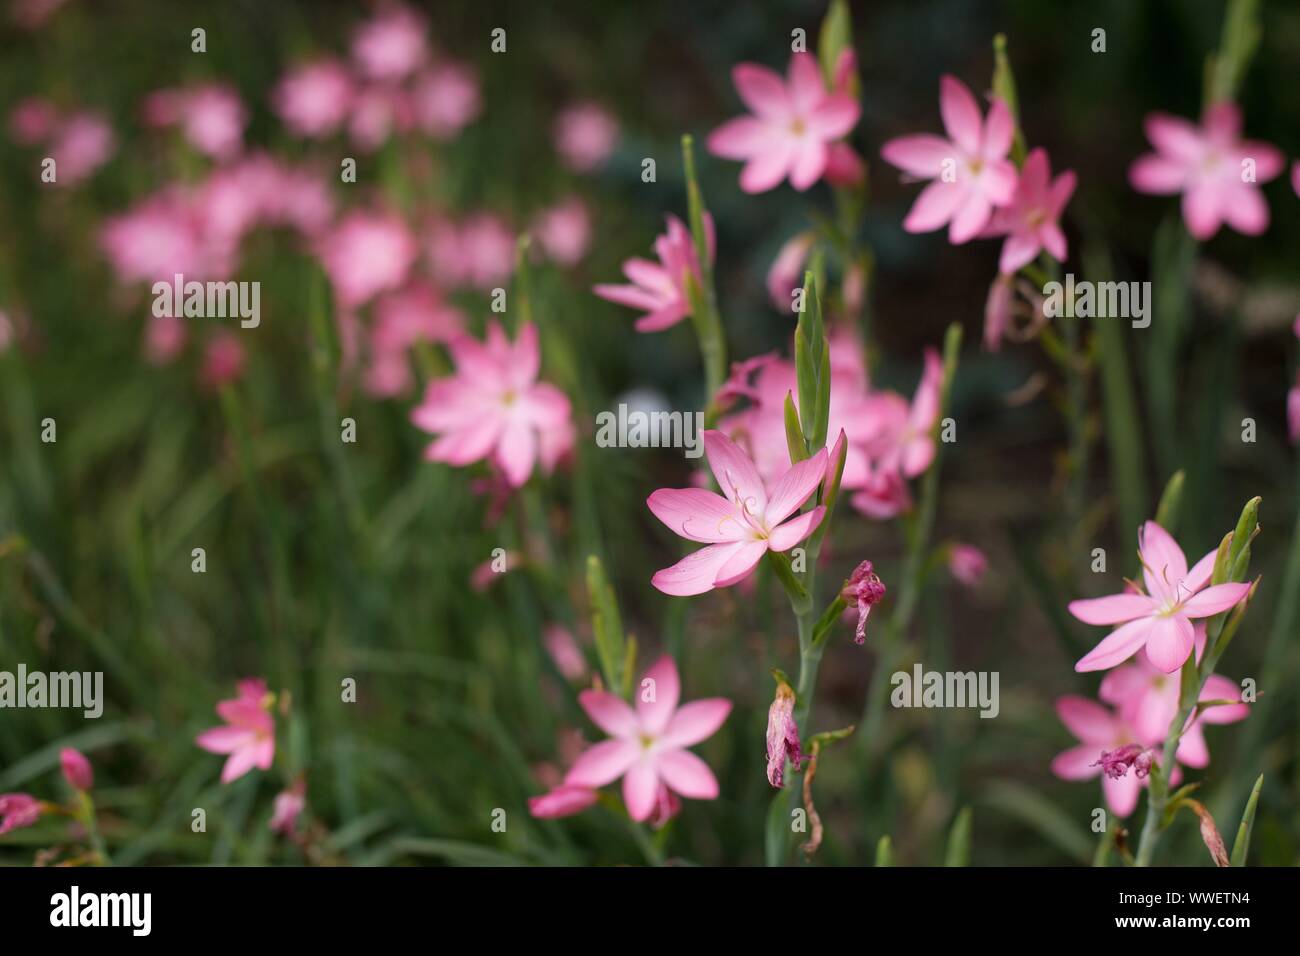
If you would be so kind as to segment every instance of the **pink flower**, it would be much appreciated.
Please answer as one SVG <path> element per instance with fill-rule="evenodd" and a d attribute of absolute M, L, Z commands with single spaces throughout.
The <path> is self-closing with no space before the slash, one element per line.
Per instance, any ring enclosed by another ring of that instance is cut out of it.
<path fill-rule="evenodd" d="M 981 550 L 971 545 L 958 543 L 951 546 L 948 556 L 948 569 L 958 581 L 970 587 L 976 587 L 985 575 L 988 565 L 987 558 Z"/>
<path fill-rule="evenodd" d="M 492 289 L 513 273 L 517 239 L 502 218 L 490 213 L 479 213 L 458 224 L 445 219 L 436 219 L 430 228 L 428 251 L 431 268 L 436 279 L 445 287 L 468 285 L 482 289 Z"/>
<path fill-rule="evenodd" d="M 197 736 L 196 744 L 203 749 L 216 754 L 230 754 L 221 773 L 221 782 L 227 785 L 256 767 L 265 771 L 271 767 L 275 752 L 274 721 L 270 710 L 274 697 L 268 693 L 266 683 L 257 678 L 238 682 L 238 697 L 221 701 L 216 706 L 217 714 L 225 721 L 225 725 L 205 731 Z"/>
<path fill-rule="evenodd" d="M 46 141 L 55 133 L 59 120 L 59 115 L 52 103 L 41 97 L 29 97 L 22 100 L 14 106 L 9 115 L 9 127 L 11 136 L 16 143 L 25 146 L 34 146 Z"/>
<path fill-rule="evenodd" d="M 1192 652 L 1194 641 L 1193 620 L 1213 616 L 1238 604 L 1250 590 L 1249 583 L 1230 583 L 1208 586 L 1217 554 L 1211 551 L 1189 571 L 1184 554 L 1172 537 L 1154 521 L 1147 521 L 1139 537 L 1139 551 L 1148 593 L 1122 593 L 1100 598 L 1071 601 L 1068 609 L 1078 620 L 1095 625 L 1122 624 L 1075 665 L 1076 672 L 1104 670 L 1119 664 L 1144 647 L 1151 664 L 1167 674 L 1178 670 Z"/>
<path fill-rule="evenodd" d="M 827 464 L 827 449 L 793 466 L 772 486 L 766 486 L 752 460 L 719 430 L 707 430 L 703 437 L 706 454 L 722 495 L 701 488 L 659 489 L 648 497 L 647 507 L 669 528 L 686 539 L 709 544 L 669 568 L 656 572 L 651 583 L 664 594 L 693 595 L 732 585 L 749 575 L 768 551 L 783 552 L 809 537 L 821 522 L 826 510 L 821 504 L 810 511 L 790 518 L 814 493 L 824 478 Z"/>
<path fill-rule="evenodd" d="M 182 107 L 184 136 L 197 150 L 216 159 L 228 159 L 239 153 L 242 148 L 242 134 L 248 120 L 247 113 L 236 92 L 231 87 L 220 85 L 208 85 L 186 92 Z"/>
<path fill-rule="evenodd" d="M 394 5 L 383 9 L 356 30 L 351 48 L 353 57 L 364 75 L 374 80 L 400 80 L 418 69 L 427 57 L 426 24 L 424 18 L 407 7 Z"/>
<path fill-rule="evenodd" d="M 861 645 L 865 643 L 865 629 L 872 607 L 883 599 L 886 593 L 886 587 L 874 570 L 873 562 L 864 559 L 855 569 L 841 591 L 841 597 L 858 611 L 858 619 L 855 631 L 855 643 Z"/>
<path fill-rule="evenodd" d="M 331 135 L 339 130 L 350 112 L 355 89 L 352 78 L 345 66 L 336 60 L 328 59 L 301 65 L 288 72 L 280 81 L 272 93 L 272 106 L 292 134 L 309 138 L 317 138 Z"/>
<path fill-rule="evenodd" d="M 581 680 L 587 674 L 587 662 L 571 631 L 559 624 L 550 624 L 543 630 L 543 644 L 561 674 L 567 679 L 572 681 Z"/>
<path fill-rule="evenodd" d="M 1145 123 L 1146 134 L 1157 152 L 1140 156 L 1129 169 L 1129 181 L 1136 191 L 1161 195 L 1182 193 L 1182 214 L 1189 232 L 1200 241 L 1213 237 L 1225 221 L 1234 230 L 1251 236 L 1263 233 L 1269 224 L 1269 209 L 1257 185 L 1281 174 L 1285 162 L 1280 152 L 1267 142 L 1241 140 L 1242 117 L 1239 108 L 1232 102 L 1220 102 L 1207 108 L 1199 127 L 1184 119 L 1161 113 L 1148 114 Z"/>
<path fill-rule="evenodd" d="M 767 274 L 767 289 L 771 300 L 778 310 L 785 312 L 793 312 L 794 303 L 791 293 L 803 285 L 804 267 L 816 236 L 811 230 L 797 234 L 782 245 Z"/>
<path fill-rule="evenodd" d="M 378 293 L 398 288 L 402 285 L 418 253 L 416 243 L 405 223 L 397 216 L 384 213 L 354 210 L 343 217 L 317 244 L 317 252 L 343 307 L 363 305 Z"/>
<path fill-rule="evenodd" d="M 411 421 L 421 429 L 441 436 L 426 449 L 425 458 L 462 467 L 487 458 L 499 468 L 513 487 L 523 486 L 539 458 L 548 472 L 572 446 L 574 438 L 568 398 L 555 386 L 537 381 L 540 359 L 537 328 L 530 323 L 522 326 L 513 345 L 494 319 L 489 325 L 485 344 L 466 336 L 455 340 L 450 350 L 457 367 L 456 375 L 429 382 L 423 403 L 411 412 Z"/>
<path fill-rule="evenodd" d="M 92 767 L 89 761 L 82 753 L 75 749 L 65 747 L 60 750 L 60 762 L 63 775 L 70 786 L 75 790 L 81 792 L 87 792 L 92 789 L 94 776 Z"/>
<path fill-rule="evenodd" d="M 776 693 L 769 709 L 766 735 L 767 777 L 772 787 L 783 788 L 785 763 L 788 759 L 794 766 L 795 771 L 799 772 L 803 758 L 799 733 L 794 714 L 796 696 L 789 684 L 778 678 Z"/>
<path fill-rule="evenodd" d="M 1115 707 L 1120 717 L 1131 730 L 1135 741 L 1149 747 L 1159 745 L 1164 741 L 1177 714 L 1179 701 L 1179 678 L 1165 674 L 1150 663 L 1145 653 L 1139 652 L 1131 662 L 1108 672 L 1101 682 L 1099 699 Z M 1237 701 L 1208 707 L 1188 721 L 1180 736 L 1176 756 L 1181 765 L 1200 768 L 1209 764 L 1209 753 L 1202 729 L 1203 724 L 1230 724 L 1246 718 L 1250 707 L 1241 701 L 1240 687 L 1229 678 L 1214 673 L 1208 677 L 1199 697 L 1200 701 Z M 1205 637 L 1204 624 L 1196 626 L 1197 656 L 1204 652 Z"/>
<path fill-rule="evenodd" d="M 815 58 L 806 52 L 793 55 L 785 81 L 773 69 L 745 62 L 733 68 L 733 82 L 742 100 L 754 115 L 739 117 L 722 125 L 709 136 L 708 149 L 717 156 L 746 162 L 740 176 L 740 187 L 747 193 L 758 193 L 772 189 L 788 177 L 793 188 L 803 192 L 826 174 L 832 144 L 849 134 L 859 117 L 860 111 L 857 101 L 842 91 L 828 92 Z M 845 174 L 845 156 L 838 159 L 837 172 Z"/>
<path fill-rule="evenodd" d="M 0 835 L 22 828 L 34 825 L 42 814 L 42 804 L 27 793 L 8 793 L 0 795 Z"/>
<path fill-rule="evenodd" d="M 546 793 L 528 798 L 529 813 L 534 817 L 541 819 L 555 819 L 575 815 L 593 806 L 598 801 L 598 792 L 590 787 L 570 786 L 563 784 Z"/>
<path fill-rule="evenodd" d="M 946 75 L 941 80 L 940 107 L 947 138 L 926 134 L 906 136 L 889 141 L 882 149 L 882 157 L 911 176 L 931 181 L 916 201 L 903 224 L 907 232 L 929 232 L 949 223 L 949 240 L 956 245 L 978 236 L 990 222 L 994 207 L 1008 204 L 1013 198 L 1017 180 L 1014 164 L 1006 159 L 1014 136 L 1014 120 L 1004 101 L 994 96 L 987 117 L 982 119 L 977 101 L 969 89 L 954 77 Z"/>
<path fill-rule="evenodd" d="M 459 310 L 443 301 L 434 288 L 425 281 L 415 280 L 397 291 L 385 294 L 376 301 L 374 308 L 375 319 L 371 346 L 381 351 L 405 350 L 419 342 L 449 342 L 463 334 L 463 319 Z"/>
<path fill-rule="evenodd" d="M 232 383 L 241 377 L 246 364 L 246 354 L 243 344 L 233 332 L 220 332 L 212 336 L 205 345 L 200 380 L 208 388 L 216 389 Z"/>
<path fill-rule="evenodd" d="M 541 211 L 534 223 L 533 232 L 546 255 L 562 266 L 571 267 L 580 262 L 587 252 L 591 238 L 591 218 L 585 203 L 578 195 L 568 197 L 551 207 Z"/>
<path fill-rule="evenodd" d="M 581 173 L 589 172 L 604 164 L 613 152 L 619 136 L 619 126 L 617 120 L 604 108 L 594 103 L 581 103 L 563 110 L 555 120 L 553 131 L 553 139 L 556 150 L 562 160 L 571 170 Z"/>
<path fill-rule="evenodd" d="M 1123 718 L 1094 701 L 1078 696 L 1065 696 L 1057 700 L 1056 711 L 1062 722 L 1082 743 L 1057 755 L 1051 763 L 1052 772 L 1063 780 L 1082 780 L 1101 776 L 1103 793 L 1107 804 L 1113 812 L 1122 817 L 1132 814 L 1137 804 L 1140 791 L 1147 783 L 1147 774 L 1119 772 L 1128 769 L 1147 748 L 1141 744 Z M 1182 776 L 1176 764 L 1171 773 L 1171 783 L 1176 783 Z M 1148 770 L 1150 765 L 1145 758 L 1143 764 Z"/>
<path fill-rule="evenodd" d="M 983 339 L 985 348 L 991 351 L 998 351 L 1005 333 L 1011 322 L 1013 303 L 1013 275 L 999 274 L 995 278 L 989 290 L 985 305 L 984 316 L 985 323 Z"/>
<path fill-rule="evenodd" d="M 1067 256 L 1067 241 L 1059 225 L 1059 217 L 1075 191 L 1076 177 L 1073 171 L 1064 172 L 1054 180 L 1051 176 L 1049 160 L 1045 150 L 1038 148 L 1030 152 L 1019 175 L 1014 193 L 1008 206 L 995 210 L 986 232 L 992 235 L 1006 235 L 999 262 L 999 272 L 1011 275 L 1035 259 L 1045 248 L 1057 261 L 1064 262 Z"/>
<path fill-rule="evenodd" d="M 427 133 L 436 138 L 446 140 L 454 137 L 466 126 L 479 116 L 483 108 L 477 78 L 469 68 L 456 63 L 444 62 L 418 75 L 412 89 L 412 107 L 415 123 Z"/>
<path fill-rule="evenodd" d="M 719 729 L 731 710 L 731 701 L 721 698 L 702 699 L 679 707 L 680 685 L 676 664 L 666 655 L 647 671 L 639 686 L 635 709 L 619 697 L 606 691 L 586 690 L 579 695 L 579 703 L 594 723 L 610 737 L 583 752 L 565 776 L 564 785 L 597 789 L 622 777 L 624 802 L 633 821 L 649 820 L 659 806 L 670 802 L 665 789 L 690 799 L 716 799 L 719 789 L 715 777 L 704 761 L 686 748 L 707 739 Z"/>
<path fill-rule="evenodd" d="M 51 156 L 56 160 L 57 181 L 62 184 L 73 184 L 82 180 L 108 161 L 115 149 L 115 138 L 112 128 L 100 114 L 80 111 L 59 124 L 49 145 Z"/>
<path fill-rule="evenodd" d="M 687 289 L 687 277 L 692 275 L 698 283 L 701 277 L 700 266 L 690 232 L 679 218 L 671 215 L 667 217 L 667 232 L 656 238 L 654 246 L 659 262 L 655 263 L 641 258 L 627 259 L 623 265 L 624 274 L 630 281 L 630 285 L 599 284 L 592 289 L 596 295 L 609 301 L 647 312 L 634 325 L 639 332 L 652 332 L 667 329 L 692 314 Z M 715 254 L 715 238 L 712 219 L 706 214 L 704 219 L 708 257 L 711 264 Z"/>
<path fill-rule="evenodd" d="M 269 826 L 272 831 L 290 837 L 296 828 L 297 822 L 306 805 L 305 797 L 306 781 L 300 777 L 288 788 L 280 792 L 274 799 L 272 816 Z"/>
<path fill-rule="evenodd" d="M 348 125 L 348 132 L 353 142 L 364 151 L 372 152 L 380 148 L 396 132 L 404 131 L 409 125 L 410 104 L 403 89 L 387 86 L 375 85 L 358 90 L 353 97 L 352 110 Z"/>
<path fill-rule="evenodd" d="M 896 467 L 875 465 L 866 474 L 850 500 L 851 505 L 861 513 L 876 520 L 888 520 L 910 509 L 912 505 L 912 498 L 906 481 Z"/>

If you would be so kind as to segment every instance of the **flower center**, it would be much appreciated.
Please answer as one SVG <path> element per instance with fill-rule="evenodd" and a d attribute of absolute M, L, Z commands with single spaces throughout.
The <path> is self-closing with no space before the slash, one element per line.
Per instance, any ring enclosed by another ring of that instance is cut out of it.
<path fill-rule="evenodd" d="M 797 116 L 790 124 L 790 132 L 795 136 L 803 136 L 807 129 L 806 125 L 803 119 Z"/>

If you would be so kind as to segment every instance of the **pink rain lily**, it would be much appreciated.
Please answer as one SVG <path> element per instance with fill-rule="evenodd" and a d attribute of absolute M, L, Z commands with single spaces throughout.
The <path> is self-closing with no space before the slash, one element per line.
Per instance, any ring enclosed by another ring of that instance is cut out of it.
<path fill-rule="evenodd" d="M 1064 696 L 1057 701 L 1056 711 L 1063 723 L 1080 740 L 1079 744 L 1057 755 L 1050 766 L 1055 775 L 1066 780 L 1082 780 L 1101 776 L 1105 799 L 1112 812 L 1126 818 L 1135 810 L 1141 789 L 1149 778 L 1142 770 L 1155 755 L 1147 756 L 1133 773 L 1125 772 L 1149 749 L 1139 742 L 1133 730 L 1122 717 L 1094 701 L 1078 696 Z M 1181 772 L 1176 763 L 1170 776 L 1172 784 L 1181 779 Z"/>
<path fill-rule="evenodd" d="M 34 825 L 42 814 L 43 807 L 40 801 L 25 793 L 0 793 L 0 835 L 22 828 Z"/>
<path fill-rule="evenodd" d="M 1072 170 L 1067 170 L 1052 180 L 1048 155 L 1044 149 L 1036 148 L 1030 152 L 1020 173 L 1010 204 L 995 211 L 985 232 L 990 235 L 1006 235 L 999 262 L 999 271 L 1004 274 L 1011 274 L 1033 261 L 1043 249 L 1059 262 L 1065 262 L 1068 250 L 1066 238 L 1059 225 L 1059 217 L 1075 191 L 1076 177 Z"/>
<path fill-rule="evenodd" d="M 639 258 L 627 259 L 622 268 L 631 285 L 598 284 L 592 289 L 596 295 L 609 301 L 647 312 L 634 325 L 639 332 L 652 332 L 667 329 L 691 315 L 691 307 L 687 291 L 687 276 L 693 276 L 698 283 L 701 278 L 700 266 L 690 232 L 680 219 L 670 215 L 667 219 L 667 231 L 655 240 L 654 246 L 659 263 Z M 704 219 L 707 253 L 711 264 L 715 254 L 715 237 L 712 219 L 706 214 Z"/>
<path fill-rule="evenodd" d="M 73 748 L 64 747 L 60 752 L 60 764 L 64 778 L 73 789 L 80 792 L 89 792 L 93 787 L 94 774 L 92 766 L 84 754 Z"/>
<path fill-rule="evenodd" d="M 988 561 L 983 551 L 976 547 L 968 544 L 956 543 L 951 546 L 948 556 L 948 568 L 953 577 L 968 587 L 977 587 L 987 571 Z"/>
<path fill-rule="evenodd" d="M 285 836 L 292 836 L 297 825 L 298 820 L 306 805 L 305 795 L 306 791 L 306 781 L 300 777 L 288 788 L 278 793 L 273 802 L 273 814 L 268 826 L 272 831 Z"/>
<path fill-rule="evenodd" d="M 400 80 L 418 69 L 427 58 L 426 22 L 423 16 L 405 6 L 391 5 L 382 9 L 355 31 L 351 49 L 353 57 L 363 73 L 371 79 L 382 81 Z"/>
<path fill-rule="evenodd" d="M 410 96 L 413 118 L 417 126 L 435 138 L 447 140 L 456 136 L 461 129 L 478 117 L 483 109 L 477 76 L 469 68 L 453 62 L 443 62 L 417 77 Z"/>
<path fill-rule="evenodd" d="M 570 267 L 576 265 L 585 256 L 591 241 L 592 228 L 591 217 L 586 205 L 580 196 L 572 195 L 541 211 L 534 221 L 533 232 L 542 250 L 553 260 L 563 266 Z"/>
<path fill-rule="evenodd" d="M 1147 521 L 1139 537 L 1139 550 L 1147 593 L 1122 593 L 1099 598 L 1071 601 L 1069 612 L 1084 623 L 1096 625 L 1122 624 L 1076 664 L 1076 671 L 1083 672 L 1109 669 L 1123 662 L 1144 646 L 1150 663 L 1167 674 L 1178 670 L 1192 652 L 1194 641 L 1193 620 L 1210 617 L 1237 605 L 1251 589 L 1249 583 L 1230 583 L 1208 586 L 1217 554 L 1213 550 L 1188 571 L 1185 555 L 1169 533 L 1153 521 Z"/>
<path fill-rule="evenodd" d="M 1099 689 L 1099 699 L 1115 707 L 1120 717 L 1131 730 L 1137 742 L 1149 747 L 1162 745 L 1179 708 L 1179 677 L 1165 674 L 1150 663 L 1145 653 L 1139 652 L 1132 661 L 1107 673 Z M 1238 684 L 1223 675 L 1213 674 L 1208 677 L 1199 697 L 1202 702 L 1233 701 L 1209 706 L 1189 720 L 1180 737 L 1176 755 L 1178 762 L 1184 766 L 1200 768 L 1209 764 L 1209 753 L 1202 728 L 1202 724 L 1229 724 L 1245 719 L 1249 713 L 1249 705 L 1241 702 L 1241 690 Z M 1197 654 L 1203 653 L 1205 638 L 1204 624 L 1196 626 Z"/>
<path fill-rule="evenodd" d="M 705 762 L 686 748 L 710 738 L 721 726 L 732 709 L 731 701 L 719 697 L 697 700 L 679 707 L 680 687 L 678 672 L 672 657 L 664 656 L 647 671 L 639 686 L 635 709 L 620 697 L 606 691 L 586 690 L 579 695 L 579 703 L 594 723 L 611 737 L 582 752 L 564 778 L 564 786 L 596 789 L 623 778 L 623 797 L 629 815 L 635 821 L 645 821 L 672 801 L 670 791 L 689 799 L 716 799 L 719 791 L 717 780 Z"/>
<path fill-rule="evenodd" d="M 344 65 L 336 60 L 329 59 L 303 64 L 294 68 L 283 77 L 272 93 L 272 106 L 292 134 L 312 138 L 329 136 L 338 131 L 349 115 L 354 94 L 354 82 L 350 73 Z"/>
<path fill-rule="evenodd" d="M 664 594 L 694 595 L 735 584 L 749 575 L 768 551 L 784 552 L 810 536 L 820 524 L 826 509 L 821 504 L 806 513 L 790 518 L 815 492 L 825 476 L 828 455 L 825 447 L 812 457 L 790 467 L 772 486 L 765 485 L 753 460 L 719 430 L 707 430 L 703 436 L 706 454 L 722 495 L 700 488 L 660 489 L 651 494 L 646 503 L 654 515 L 681 537 L 709 545 L 654 575 L 651 583 Z"/>
<path fill-rule="evenodd" d="M 892 139 L 881 148 L 884 159 L 913 177 L 931 181 L 919 196 L 902 225 L 907 232 L 929 232 L 949 224 L 949 240 L 956 245 L 978 236 L 987 227 L 995 207 L 1005 205 L 1013 199 L 1017 180 L 1015 165 L 1006 158 L 1014 136 L 1014 120 L 1005 102 L 994 96 L 986 119 L 981 117 L 979 105 L 971 91 L 953 76 L 941 77 L 940 107 L 947 138 L 925 133 Z"/>
<path fill-rule="evenodd" d="M 574 439 L 569 400 L 556 386 L 536 380 L 541 362 L 537 329 L 531 322 L 522 326 L 512 344 L 498 322 L 490 321 L 485 343 L 464 335 L 449 347 L 457 368 L 456 375 L 429 382 L 422 404 L 412 411 L 411 420 L 418 428 L 441 436 L 426 449 L 425 458 L 462 467 L 487 458 L 500 469 L 513 488 L 523 486 L 539 459 L 548 472 L 572 446 Z"/>
<path fill-rule="evenodd" d="M 257 679 L 239 681 L 237 698 L 220 701 L 215 708 L 226 724 L 206 731 L 197 736 L 196 742 L 201 748 L 213 753 L 229 755 L 221 773 L 221 782 L 226 785 L 243 776 L 255 767 L 267 771 L 272 765 L 275 748 L 273 715 L 269 712 L 275 698 L 268 691 L 264 681 Z"/>
<path fill-rule="evenodd" d="M 1139 192 L 1162 195 L 1182 193 L 1182 215 L 1189 232 L 1199 240 L 1209 240 L 1224 223 L 1242 234 L 1257 235 L 1265 231 L 1270 220 L 1269 209 L 1257 185 L 1277 177 L 1285 167 L 1282 153 L 1268 143 L 1241 139 L 1242 119 L 1238 106 L 1230 102 L 1221 102 L 1208 107 L 1199 126 L 1181 118 L 1162 113 L 1148 114 L 1145 123 L 1146 134 L 1157 152 L 1140 156 L 1129 169 L 1130 184 Z"/>
<path fill-rule="evenodd" d="M 395 289 L 403 284 L 418 253 L 416 242 L 405 222 L 395 215 L 354 209 L 317 241 L 317 253 L 342 305 L 346 307 L 361 305 L 379 293 Z"/>
<path fill-rule="evenodd" d="M 776 308 L 783 312 L 792 312 L 794 307 L 793 290 L 802 286 L 804 266 L 812 249 L 816 237 L 814 232 L 807 231 L 797 234 L 782 245 L 768 272 L 766 282 L 769 295 Z"/>
<path fill-rule="evenodd" d="M 803 192 L 826 174 L 832 145 L 850 133 L 861 113 L 857 100 L 843 91 L 828 91 L 815 58 L 809 53 L 797 53 L 791 58 L 786 79 L 769 68 L 747 62 L 733 69 L 733 81 L 741 98 L 753 115 L 732 119 L 714 131 L 708 138 L 708 149 L 717 156 L 746 162 L 740 176 L 741 189 L 751 194 L 771 190 L 788 177 L 793 188 Z M 851 179 L 856 171 L 847 155 L 837 158 L 836 172 L 841 179 Z"/>
<path fill-rule="evenodd" d="M 554 146 L 564 164 L 573 171 L 581 173 L 590 172 L 604 164 L 613 153 L 619 137 L 619 125 L 617 119 L 606 109 L 596 103 L 584 102 L 567 108 L 557 116 L 553 128 Z"/>

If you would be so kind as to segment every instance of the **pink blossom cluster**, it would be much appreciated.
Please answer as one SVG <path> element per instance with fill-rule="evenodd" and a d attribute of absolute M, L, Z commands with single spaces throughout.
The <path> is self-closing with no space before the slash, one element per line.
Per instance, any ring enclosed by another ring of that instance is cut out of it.
<path fill-rule="evenodd" d="M 927 348 L 921 379 L 910 402 L 896 391 L 872 388 L 857 338 L 846 331 L 833 331 L 829 338 L 831 381 L 828 435 L 846 434 L 847 451 L 841 487 L 852 493 L 850 502 L 858 511 L 874 519 L 889 519 L 912 507 L 908 481 L 926 472 L 935 455 L 933 431 L 938 420 L 943 371 L 939 353 Z M 725 410 L 744 398 L 746 407 L 727 413 L 719 422 L 719 428 L 748 450 L 764 478 L 772 481 L 788 465 L 789 455 L 785 434 L 784 403 L 788 394 L 799 408 L 794 362 L 770 354 L 736 364 L 717 401 Z"/>
<path fill-rule="evenodd" d="M 483 107 L 478 78 L 469 67 L 449 59 L 434 58 L 428 42 L 428 25 L 423 15 L 405 6 L 389 4 L 380 9 L 353 33 L 349 61 L 328 57 L 301 62 L 282 77 L 272 94 L 272 106 L 291 134 L 308 139 L 328 138 L 344 130 L 355 145 L 366 151 L 377 150 L 394 135 L 418 133 L 440 140 L 452 140 L 481 114 Z"/>
<path fill-rule="evenodd" d="M 1246 598 L 1252 585 L 1244 582 L 1210 583 L 1218 552 L 1212 550 L 1189 569 L 1183 550 L 1168 532 L 1154 521 L 1145 522 L 1138 538 L 1145 590 L 1132 582 L 1124 592 L 1104 597 L 1072 601 L 1069 613 L 1088 625 L 1118 626 L 1075 665 L 1080 672 L 1107 670 L 1100 689 L 1101 704 L 1077 697 L 1064 697 L 1057 703 L 1058 716 L 1082 743 L 1056 757 L 1052 770 L 1064 779 L 1082 779 L 1104 774 L 1103 786 L 1110 809 L 1124 817 L 1133 811 L 1151 762 L 1159 763 L 1159 750 L 1178 711 L 1180 686 L 1179 671 L 1194 652 L 1199 661 L 1206 642 L 1205 620 L 1232 608 Z M 1205 723 L 1232 723 L 1248 715 L 1239 687 L 1227 678 L 1211 674 L 1205 681 L 1199 700 L 1223 702 L 1192 714 L 1182 732 L 1175 758 L 1180 765 L 1197 768 L 1207 766 L 1209 757 L 1201 727 Z M 1177 783 L 1177 767 L 1169 769 L 1171 783 Z M 1137 768 L 1133 777 L 1126 775 L 1129 767 Z"/>
<path fill-rule="evenodd" d="M 116 137 L 110 122 L 99 112 L 85 109 L 68 112 L 62 111 L 51 102 L 41 97 L 30 97 L 13 106 L 9 116 L 9 134 L 17 145 L 44 148 L 47 158 L 54 161 L 52 185 L 74 185 L 84 180 L 112 158 L 116 148 Z"/>

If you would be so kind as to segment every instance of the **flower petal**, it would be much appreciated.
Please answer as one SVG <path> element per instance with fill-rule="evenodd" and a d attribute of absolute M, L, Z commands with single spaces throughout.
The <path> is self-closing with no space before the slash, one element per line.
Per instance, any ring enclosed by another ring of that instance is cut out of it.
<path fill-rule="evenodd" d="M 636 710 L 642 732 L 656 736 L 662 734 L 674 715 L 680 698 L 680 681 L 677 668 L 672 657 L 665 655 L 658 659 L 652 667 L 646 671 L 636 691 Z"/>
<path fill-rule="evenodd" d="M 767 497 L 764 485 L 756 465 L 737 444 L 720 431 L 712 429 L 704 431 L 703 438 L 706 452 L 711 469 L 725 498 L 748 510 L 751 515 L 759 516 L 765 514 L 767 506 Z"/>
<path fill-rule="evenodd" d="M 1101 641 L 1095 648 L 1076 663 L 1075 668 L 1076 672 L 1084 672 L 1108 669 L 1126 660 L 1145 644 L 1155 619 L 1150 617 L 1142 617 L 1124 624 Z"/>
<path fill-rule="evenodd" d="M 579 693 L 579 704 L 594 724 L 611 737 L 620 738 L 632 738 L 639 732 L 640 724 L 636 714 L 628 703 L 613 693 L 588 689 Z"/>
<path fill-rule="evenodd" d="M 1122 623 L 1152 614 L 1156 609 L 1156 603 L 1150 596 L 1130 593 L 1121 593 L 1098 598 L 1074 600 L 1067 606 L 1071 614 L 1084 623 L 1094 625 L 1108 625 Z"/>
<path fill-rule="evenodd" d="M 716 493 L 700 488 L 660 489 L 652 493 L 646 501 L 651 512 L 679 536 L 694 541 L 709 543 L 735 541 L 746 535 L 746 527 L 733 504 Z"/>
<path fill-rule="evenodd" d="M 1248 582 L 1239 583 L 1231 582 L 1205 588 L 1181 603 L 1181 613 L 1188 618 L 1200 618 L 1209 617 L 1227 610 L 1235 606 L 1249 593 L 1251 586 Z"/>
<path fill-rule="evenodd" d="M 597 743 L 581 753 L 565 776 L 564 781 L 565 786 L 598 787 L 608 784 L 622 776 L 641 757 L 642 749 L 636 741 L 613 739 Z"/>
<path fill-rule="evenodd" d="M 1181 615 L 1170 615 L 1151 618 L 1152 624 L 1146 642 L 1145 648 L 1147 656 L 1153 666 L 1166 673 L 1172 673 L 1178 670 L 1192 653 L 1194 642 L 1194 630 L 1189 619 Z"/>
<path fill-rule="evenodd" d="M 644 758 L 632 765 L 624 777 L 623 786 L 624 801 L 629 815 L 635 821 L 642 822 L 649 818 L 655 807 L 659 781 L 655 761 Z"/>
<path fill-rule="evenodd" d="M 763 516 L 768 528 L 777 526 L 803 505 L 813 494 L 824 479 L 828 457 L 826 449 L 822 448 L 813 456 L 791 466 L 773 486 Z"/>
<path fill-rule="evenodd" d="M 696 799 L 715 799 L 719 793 L 719 788 L 716 778 L 706 763 L 698 756 L 688 750 L 672 750 L 658 754 L 656 761 L 659 774 L 670 789 L 684 797 Z"/>
<path fill-rule="evenodd" d="M 651 581 L 652 585 L 663 593 L 678 596 L 691 596 L 701 594 L 714 589 L 718 572 L 735 554 L 744 545 L 740 542 L 728 542 L 708 546 L 685 557 L 672 566 L 656 572 Z"/>
<path fill-rule="evenodd" d="M 982 134 L 982 120 L 978 103 L 968 87 L 951 75 L 944 75 L 941 79 L 940 102 L 941 113 L 945 129 L 951 139 L 968 153 L 975 154 L 980 150 Z"/>
<path fill-rule="evenodd" d="M 732 702 L 724 698 L 706 698 L 685 704 L 675 712 L 659 740 L 661 746 L 674 749 L 692 746 L 712 736 L 724 723 L 732 708 Z"/>
<path fill-rule="evenodd" d="M 1117 733 L 1117 722 L 1111 711 L 1094 701 L 1080 696 L 1068 695 L 1057 700 L 1055 709 L 1060 719 L 1070 731 L 1081 741 L 1088 744 L 1107 744 L 1114 740 Z"/>
<path fill-rule="evenodd" d="M 814 532 L 824 517 L 827 508 L 819 506 L 781 525 L 770 533 L 767 543 L 772 551 L 783 552 L 804 540 Z"/>

